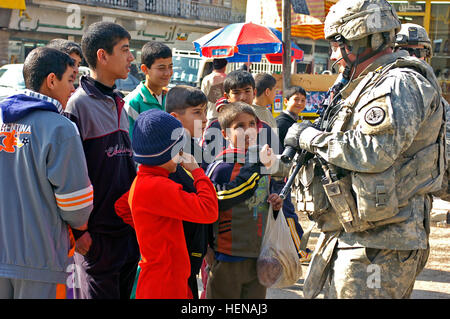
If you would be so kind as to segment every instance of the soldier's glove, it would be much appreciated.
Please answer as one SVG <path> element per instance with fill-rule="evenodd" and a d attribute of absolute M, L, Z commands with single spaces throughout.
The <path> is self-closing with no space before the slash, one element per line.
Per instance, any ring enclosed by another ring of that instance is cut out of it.
<path fill-rule="evenodd" d="M 300 136 L 305 129 L 309 127 L 312 127 L 313 125 L 310 121 L 306 120 L 300 123 L 296 123 L 291 126 L 288 131 L 285 137 L 284 144 L 285 147 L 291 147 L 295 149 L 299 149 L 299 140 Z"/>

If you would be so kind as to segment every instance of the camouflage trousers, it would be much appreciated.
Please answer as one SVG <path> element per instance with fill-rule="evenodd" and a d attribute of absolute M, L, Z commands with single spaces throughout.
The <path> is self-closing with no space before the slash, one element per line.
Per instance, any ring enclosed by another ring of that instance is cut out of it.
<path fill-rule="evenodd" d="M 397 299 L 410 297 L 414 286 L 415 280 L 418 275 L 424 268 L 429 256 L 429 248 L 424 250 L 397 250 L 377 249 L 364 247 L 356 248 L 338 248 L 336 247 L 331 258 L 329 271 L 325 294 L 325 298 L 379 299 L 388 298 Z"/>

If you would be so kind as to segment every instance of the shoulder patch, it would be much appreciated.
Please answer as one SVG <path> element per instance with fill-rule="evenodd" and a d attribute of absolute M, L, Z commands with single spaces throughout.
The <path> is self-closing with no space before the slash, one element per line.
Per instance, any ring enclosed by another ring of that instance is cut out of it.
<path fill-rule="evenodd" d="M 360 108 L 360 109 L 356 116 L 357 117 L 358 129 L 364 134 L 372 135 L 377 134 L 381 134 L 392 133 L 394 130 L 393 124 L 390 113 L 390 109 L 391 109 L 389 96 L 382 96 L 370 102 L 364 106 Z"/>
<path fill-rule="evenodd" d="M 386 116 L 385 112 L 382 108 L 378 107 L 373 107 L 369 109 L 365 112 L 364 118 L 366 123 L 372 126 L 378 125 L 379 124 L 383 122 Z"/>

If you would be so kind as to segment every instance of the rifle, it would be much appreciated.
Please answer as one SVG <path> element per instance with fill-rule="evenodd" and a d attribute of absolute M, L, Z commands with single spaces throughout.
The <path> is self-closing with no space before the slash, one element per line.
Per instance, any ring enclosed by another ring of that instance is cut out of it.
<path fill-rule="evenodd" d="M 333 86 L 328 91 L 322 103 L 321 111 L 319 114 L 319 119 L 312 126 L 318 129 L 324 130 L 323 124 L 326 123 L 329 115 L 327 111 L 330 105 L 337 101 L 339 93 L 349 82 L 347 77 L 349 72 L 347 70 L 346 74 L 340 74 Z M 288 196 L 295 178 L 302 166 L 306 164 L 315 155 L 304 150 L 299 150 L 294 169 L 280 193 L 279 196 L 284 200 Z M 281 161 L 287 164 L 291 162 L 295 156 L 297 150 L 287 145 L 281 156 Z M 320 161 L 322 168 L 325 169 L 326 163 L 322 160 Z M 335 173 L 333 169 L 333 177 Z"/>
<path fill-rule="evenodd" d="M 304 150 L 301 150 L 298 155 L 296 159 L 296 162 L 294 170 L 290 176 L 289 177 L 286 183 L 281 191 L 279 195 L 283 200 L 286 199 L 291 190 L 291 188 L 296 176 L 298 173 L 301 167 L 307 163 L 307 162 L 315 155 L 311 153 Z M 283 154 L 282 156 L 282 162 L 283 160 Z"/>

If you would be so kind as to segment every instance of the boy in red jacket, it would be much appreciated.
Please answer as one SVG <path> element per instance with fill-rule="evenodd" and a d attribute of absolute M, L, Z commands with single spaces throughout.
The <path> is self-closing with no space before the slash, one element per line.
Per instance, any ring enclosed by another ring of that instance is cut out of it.
<path fill-rule="evenodd" d="M 119 215 L 125 215 L 127 208 L 127 200 L 132 213 L 132 220 L 124 220 L 135 227 L 141 254 L 140 266 L 141 270 L 137 286 L 136 299 L 160 298 L 183 299 L 188 297 L 188 278 L 190 274 L 190 263 L 183 230 L 183 220 L 196 223 L 214 223 L 218 217 L 218 204 L 215 190 L 212 184 L 198 165 L 192 155 L 183 153 L 182 149 L 186 141 L 184 130 L 181 124 L 177 119 L 165 112 L 154 109 L 142 113 L 138 118 L 135 124 L 132 143 L 135 161 L 141 164 L 137 176 L 132 185 L 129 194 L 125 194 L 116 205 L 116 210 Z M 181 185 L 176 183 L 168 178 L 169 174 L 176 171 L 177 163 L 181 165 L 192 174 L 197 193 L 189 193 L 183 190 Z"/>

